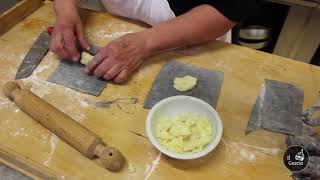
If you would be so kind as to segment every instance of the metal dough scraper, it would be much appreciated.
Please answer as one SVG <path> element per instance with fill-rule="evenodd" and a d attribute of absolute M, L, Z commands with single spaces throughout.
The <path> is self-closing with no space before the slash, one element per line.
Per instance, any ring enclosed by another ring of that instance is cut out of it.
<path fill-rule="evenodd" d="M 218 102 L 219 97 L 222 84 L 223 83 L 224 73 L 220 71 L 206 69 L 187 64 L 180 63 L 176 61 L 168 61 L 163 67 L 153 83 L 153 85 L 144 104 L 144 108 L 150 109 L 158 102 L 168 97 L 179 95 L 183 95 L 196 97 L 206 102 L 215 108 Z M 182 77 L 188 75 L 198 78 L 198 81 L 196 87 L 190 91 L 182 92 L 177 91 L 173 86 L 173 82 L 175 77 Z"/>
<path fill-rule="evenodd" d="M 99 96 L 103 90 L 106 86 L 107 82 L 104 80 L 95 76 L 86 74 L 84 71 L 85 66 L 81 64 L 78 62 L 74 62 L 70 60 L 62 60 L 60 64 L 57 68 L 50 76 L 47 81 L 68 87 L 75 90 L 85 93 L 97 96 Z M 95 46 L 91 46 L 91 48 L 88 53 L 92 55 L 96 54 L 99 47 Z"/>
<path fill-rule="evenodd" d="M 257 98 L 256 102 L 252 111 L 250 119 L 247 126 L 246 133 L 247 134 L 258 129 L 263 129 L 274 132 L 279 133 L 290 135 L 310 135 L 314 133 L 314 130 L 309 126 L 304 123 L 302 114 L 303 106 L 304 93 L 303 89 L 301 89 L 291 84 L 273 80 L 265 80 L 265 83 L 260 94 Z"/>

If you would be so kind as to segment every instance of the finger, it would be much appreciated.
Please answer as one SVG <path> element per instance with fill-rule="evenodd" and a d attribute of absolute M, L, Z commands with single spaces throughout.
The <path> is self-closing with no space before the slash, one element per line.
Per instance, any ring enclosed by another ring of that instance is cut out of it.
<path fill-rule="evenodd" d="M 131 68 L 126 68 L 121 71 L 113 80 L 114 83 L 121 83 L 125 82 L 129 77 L 131 73 L 132 74 L 143 62 L 144 61 L 140 61 L 138 62 Z"/>
<path fill-rule="evenodd" d="M 74 61 L 78 61 L 80 57 L 80 55 L 76 47 L 76 38 L 74 32 L 70 29 L 66 29 L 68 30 L 63 31 L 63 35 L 64 47 L 65 49 L 68 53 L 72 59 Z"/>
<path fill-rule="evenodd" d="M 122 65 L 118 64 L 116 64 L 110 68 L 105 74 L 103 77 L 104 79 L 108 80 L 112 79 L 121 72 Z"/>
<path fill-rule="evenodd" d="M 108 54 L 104 52 L 106 51 L 102 51 L 102 48 L 101 48 L 91 61 L 86 65 L 85 70 L 86 73 L 91 73 L 95 70 L 97 66 L 103 62 L 103 60 L 107 58 L 108 56 L 106 55 Z"/>
<path fill-rule="evenodd" d="M 56 33 L 52 40 L 52 46 L 53 52 L 54 52 L 62 59 L 68 59 L 70 57 L 66 50 L 62 47 L 64 47 L 64 43 L 62 39 L 62 34 L 60 33 Z"/>
<path fill-rule="evenodd" d="M 121 83 L 125 82 L 129 77 L 131 73 L 132 74 L 143 62 L 144 61 L 139 61 L 135 63 L 131 68 L 129 67 L 122 70 L 113 80 L 114 83 Z"/>
<path fill-rule="evenodd" d="M 83 28 L 81 24 L 77 25 L 76 29 L 76 33 L 77 39 L 79 43 L 81 48 L 83 49 L 90 50 L 90 47 L 86 41 L 84 35 Z"/>
<path fill-rule="evenodd" d="M 60 39 L 60 44 L 59 41 L 56 40 L 59 38 L 57 33 L 54 33 L 54 30 L 50 38 L 49 46 L 49 50 L 55 53 L 56 53 L 57 49 L 56 51 L 56 48 L 58 45 L 59 43 L 60 45 L 61 41 Z M 57 46 L 56 43 L 57 43 L 58 43 Z"/>
<path fill-rule="evenodd" d="M 113 67 L 114 64 L 112 64 L 114 63 L 109 60 L 111 59 L 104 59 L 102 63 L 97 66 L 94 71 L 94 75 L 98 76 L 96 77 L 101 77 L 105 75 L 108 70 Z"/>
<path fill-rule="evenodd" d="M 55 44 L 55 40 L 56 36 L 57 32 L 56 34 L 56 29 L 54 28 L 50 37 L 49 48 L 50 51 L 56 53 Z"/>
<path fill-rule="evenodd" d="M 49 47 L 49 51 L 54 52 L 55 54 L 54 43 L 53 37 L 50 38 Z"/>
<path fill-rule="evenodd" d="M 121 83 L 125 82 L 128 78 L 130 73 L 129 69 L 125 69 L 121 71 L 113 80 L 114 83 Z"/>

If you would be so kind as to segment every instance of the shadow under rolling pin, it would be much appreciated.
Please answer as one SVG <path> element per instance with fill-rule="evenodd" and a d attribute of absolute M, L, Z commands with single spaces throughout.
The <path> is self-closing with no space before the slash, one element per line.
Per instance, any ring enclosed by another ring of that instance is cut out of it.
<path fill-rule="evenodd" d="M 33 118 L 38 122 L 60 138 L 66 142 L 77 150 L 90 159 L 97 157 L 101 160 L 105 168 L 111 171 L 116 171 L 120 170 L 123 166 L 125 161 L 121 153 L 116 148 L 110 147 L 105 143 L 103 142 L 102 138 L 97 135 L 93 132 L 88 129 L 75 121 L 70 117 L 36 95 L 29 90 L 23 89 L 15 82 L 7 82 L 3 87 L 4 95 L 14 102 L 22 111 L 26 113 Z"/>

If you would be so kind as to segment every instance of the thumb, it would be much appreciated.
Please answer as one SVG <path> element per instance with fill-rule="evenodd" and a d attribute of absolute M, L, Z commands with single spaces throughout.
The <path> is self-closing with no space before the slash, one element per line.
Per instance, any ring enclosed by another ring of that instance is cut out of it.
<path fill-rule="evenodd" d="M 90 47 L 86 41 L 84 37 L 84 34 L 82 25 L 77 25 L 76 29 L 76 33 L 77 39 L 81 48 L 84 49 L 89 50 L 90 48 Z"/>

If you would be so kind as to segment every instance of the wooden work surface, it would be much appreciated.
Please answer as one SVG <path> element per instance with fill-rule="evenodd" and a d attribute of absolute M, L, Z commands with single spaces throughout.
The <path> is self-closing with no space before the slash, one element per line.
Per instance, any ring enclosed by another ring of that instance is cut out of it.
<path fill-rule="evenodd" d="M 291 83 L 305 89 L 305 98 L 304 107 L 307 108 L 317 101 L 320 88 L 320 68 L 273 55 L 234 45 L 218 42 L 214 42 L 182 51 L 164 53 L 150 59 L 132 78 L 127 84 L 121 85 L 108 84 L 108 86 L 99 97 L 91 96 L 54 84 L 45 81 L 58 65 L 59 61 L 55 55 L 49 52 L 32 76 L 22 82 L 26 88 L 31 88 L 32 91 L 72 117 L 102 137 L 108 143 L 120 149 L 129 163 L 135 166 L 136 172 L 130 173 L 126 166 L 120 173 L 112 173 L 100 167 L 51 133 L 21 111 L 1 94 L 0 99 L 0 143 L 2 147 L 9 149 L 19 154 L 28 161 L 48 167 L 53 172 L 62 179 L 200 179 L 291 179 L 290 173 L 284 166 L 282 162 L 282 156 L 285 149 L 284 136 L 262 130 L 256 131 L 245 137 L 244 133 L 253 105 L 265 79 L 273 79 Z M 223 138 L 218 147 L 209 155 L 200 159 L 188 161 L 180 161 L 169 158 L 159 153 L 146 138 L 145 123 L 148 110 L 143 109 L 143 103 L 155 77 L 166 60 L 174 59 L 201 67 L 223 71 L 225 76 L 217 108 L 224 126 Z M 37 36 L 55 21 L 51 3 L 47 3 L 0 38 L 0 87 L 8 80 L 13 80 L 18 67 Z M 84 12 L 86 19 L 85 27 L 88 39 L 92 42 L 101 46 L 126 33 L 142 30 L 141 26 L 109 15 L 90 12 Z M 133 97 L 138 99 L 137 104 L 113 103 L 110 107 L 100 108 L 95 107 L 93 103 L 97 101 Z"/>

